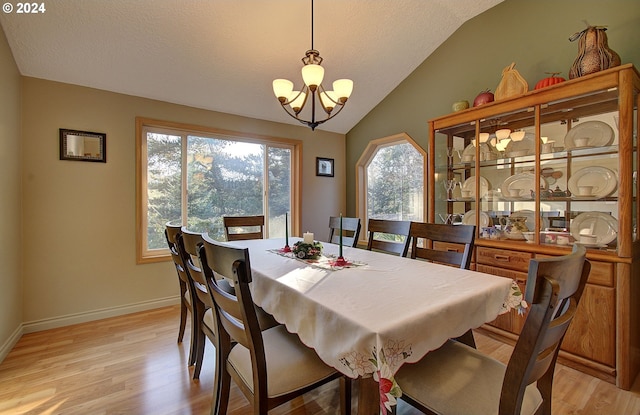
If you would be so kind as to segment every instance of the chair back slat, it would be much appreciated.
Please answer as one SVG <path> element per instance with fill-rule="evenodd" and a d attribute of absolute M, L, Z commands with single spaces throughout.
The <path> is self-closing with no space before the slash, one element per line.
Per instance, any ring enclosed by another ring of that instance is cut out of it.
<path fill-rule="evenodd" d="M 465 269 L 469 268 L 473 251 L 475 234 L 475 225 L 455 225 L 415 222 L 411 222 L 409 236 L 411 239 L 411 258 L 416 259 L 423 259 L 455 266 Z M 446 244 L 460 244 L 460 248 L 455 250 L 451 246 Z M 439 248 L 438 243 L 445 243 L 446 248 L 444 250 Z"/>
<path fill-rule="evenodd" d="M 452 265 L 458 267 L 464 262 L 464 253 L 459 252 L 455 251 L 448 251 L 433 249 L 417 247 L 412 251 L 411 257 L 414 259 L 421 259 L 429 261 L 443 264 Z"/>
<path fill-rule="evenodd" d="M 405 257 L 409 247 L 409 241 L 410 221 L 401 221 L 374 219 L 369 219 L 367 226 L 369 234 L 367 249 L 369 250 L 380 251 L 399 254 Z M 376 238 L 379 236 L 389 238 L 393 238 L 393 240 Z M 396 240 L 401 238 L 401 242 Z"/>
<path fill-rule="evenodd" d="M 361 223 L 359 218 L 342 217 L 342 242 L 343 246 L 347 246 L 356 247 L 361 229 Z M 329 222 L 330 231 L 328 240 L 330 243 L 339 244 L 340 240 L 340 217 L 335 217 L 331 216 Z"/>
<path fill-rule="evenodd" d="M 223 216 L 223 222 L 227 241 L 245 240 L 254 239 L 264 239 L 264 229 L 265 219 L 264 215 L 256 215 L 254 216 Z"/>

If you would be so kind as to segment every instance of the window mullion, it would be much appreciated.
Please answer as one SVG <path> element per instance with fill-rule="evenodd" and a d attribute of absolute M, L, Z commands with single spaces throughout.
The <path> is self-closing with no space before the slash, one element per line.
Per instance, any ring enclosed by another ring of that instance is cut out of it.
<path fill-rule="evenodd" d="M 187 198 L 188 191 L 188 146 L 188 135 L 183 133 L 181 136 L 181 221 L 183 226 L 187 226 L 188 212 L 188 196 Z"/>

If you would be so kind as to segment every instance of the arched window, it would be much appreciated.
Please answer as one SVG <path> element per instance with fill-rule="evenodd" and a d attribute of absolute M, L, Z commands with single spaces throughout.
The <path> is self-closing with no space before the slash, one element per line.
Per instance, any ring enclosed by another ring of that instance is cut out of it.
<path fill-rule="evenodd" d="M 374 140 L 369 143 L 356 165 L 356 179 L 357 185 L 356 208 L 358 215 L 363 221 L 364 232 L 361 232 L 361 238 L 366 240 L 367 236 L 366 226 L 369 218 L 396 220 L 424 221 L 426 217 L 426 191 L 427 155 L 425 150 L 421 147 L 406 133 L 396 135 Z"/>

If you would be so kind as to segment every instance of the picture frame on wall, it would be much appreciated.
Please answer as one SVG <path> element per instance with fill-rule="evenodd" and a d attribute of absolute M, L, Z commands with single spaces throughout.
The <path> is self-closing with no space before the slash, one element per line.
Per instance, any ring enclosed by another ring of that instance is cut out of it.
<path fill-rule="evenodd" d="M 316 157 L 316 175 L 319 176 L 330 177 L 334 177 L 334 159 L 328 158 Z"/>
<path fill-rule="evenodd" d="M 60 152 L 60 160 L 82 161 L 95 162 L 101 162 L 106 163 L 106 133 L 101 133 L 73 130 L 59 128 Z"/>

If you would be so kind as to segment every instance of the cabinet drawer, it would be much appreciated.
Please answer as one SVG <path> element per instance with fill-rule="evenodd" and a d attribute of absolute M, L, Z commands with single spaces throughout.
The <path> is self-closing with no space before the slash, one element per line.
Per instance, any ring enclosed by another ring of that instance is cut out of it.
<path fill-rule="evenodd" d="M 588 283 L 606 286 L 609 287 L 614 287 L 614 276 L 615 264 L 613 263 L 591 261 L 591 268 L 588 280 Z"/>
<path fill-rule="evenodd" d="M 520 252 L 484 247 L 477 247 L 476 260 L 478 264 L 483 264 L 525 272 L 528 272 L 529 261 L 532 257 L 532 253 Z"/>
<path fill-rule="evenodd" d="M 606 262 L 591 261 L 591 269 L 587 283 L 610 287 L 614 287 L 615 264 Z M 549 255 L 537 254 L 535 257 L 540 258 L 550 257 Z"/>
<path fill-rule="evenodd" d="M 462 244 L 449 243 L 449 242 L 434 241 L 433 244 L 433 248 L 437 250 L 446 251 L 457 252 L 461 253 L 464 252 L 464 245 Z"/>

